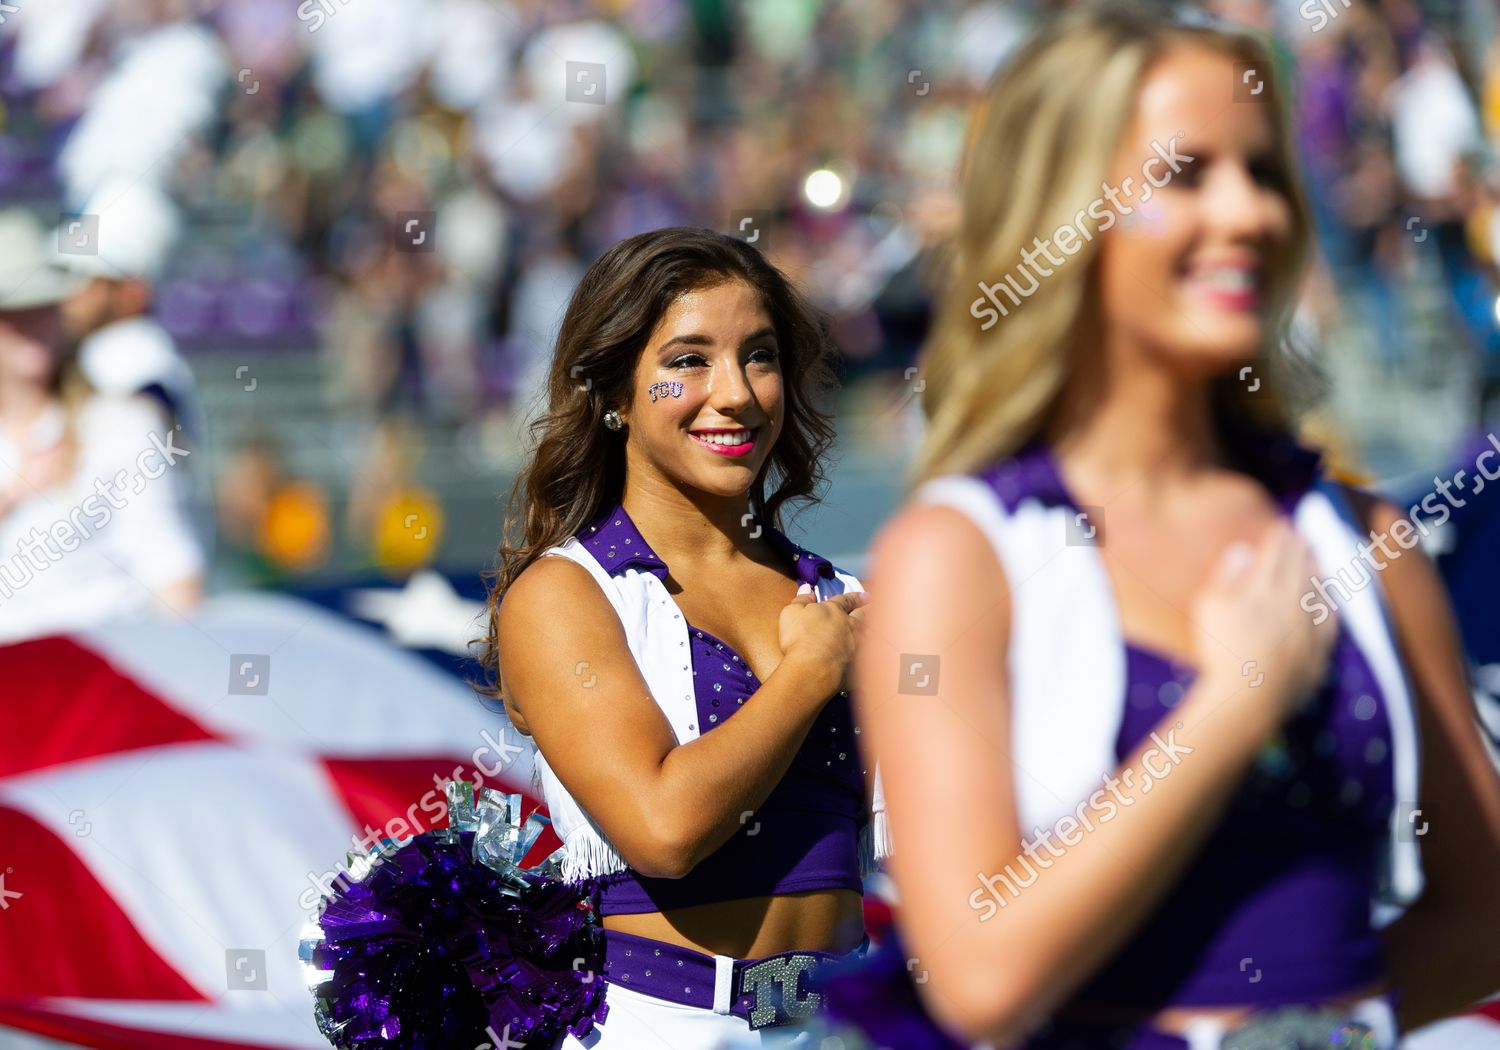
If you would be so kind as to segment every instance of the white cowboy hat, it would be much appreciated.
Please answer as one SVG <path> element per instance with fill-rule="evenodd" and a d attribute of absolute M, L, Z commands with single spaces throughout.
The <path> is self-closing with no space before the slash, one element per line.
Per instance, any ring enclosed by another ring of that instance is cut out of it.
<path fill-rule="evenodd" d="M 169 261 L 171 252 L 180 234 L 181 223 L 177 208 L 165 194 L 145 180 L 108 179 L 90 195 L 82 213 L 93 223 L 88 251 L 60 252 L 57 264 L 76 274 L 120 279 L 139 278 L 154 282 L 159 280 Z M 59 245 L 67 244 L 71 222 L 65 219 L 58 228 Z"/>
<path fill-rule="evenodd" d="M 40 222 L 28 211 L 15 208 L 0 211 L 0 312 L 14 312 L 56 304 L 72 295 L 80 286 L 80 278 L 64 271 L 59 265 L 58 253 Z"/>

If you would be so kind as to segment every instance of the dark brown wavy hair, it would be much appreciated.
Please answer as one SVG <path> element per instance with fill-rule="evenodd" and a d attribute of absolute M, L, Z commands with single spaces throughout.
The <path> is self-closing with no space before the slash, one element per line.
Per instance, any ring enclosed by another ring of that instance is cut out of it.
<path fill-rule="evenodd" d="M 784 274 L 748 243 L 707 228 L 676 227 L 635 235 L 612 246 L 585 272 L 566 309 L 548 375 L 545 410 L 530 424 L 531 454 L 509 493 L 496 567 L 483 573 L 489 586 L 487 636 L 476 641 L 485 681 L 476 684 L 484 695 L 499 700 L 503 690 L 498 659 L 497 613 L 507 589 L 546 549 L 563 542 L 623 498 L 626 430 L 611 431 L 603 426 L 604 411 L 629 404 L 637 362 L 657 324 L 679 295 L 738 279 L 755 289 L 776 333 L 783 378 L 785 415 L 782 430 L 750 492 L 750 507 L 757 519 L 781 529 L 780 509 L 790 501 L 815 504 L 825 480 L 822 461 L 835 437 L 830 408 L 838 385 L 825 321 Z"/>

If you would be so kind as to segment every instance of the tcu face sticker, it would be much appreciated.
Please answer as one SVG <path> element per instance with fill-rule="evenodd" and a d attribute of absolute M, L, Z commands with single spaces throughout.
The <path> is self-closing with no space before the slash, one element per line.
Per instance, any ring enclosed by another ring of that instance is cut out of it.
<path fill-rule="evenodd" d="M 680 398 L 683 392 L 683 383 L 678 381 L 654 383 L 648 387 L 648 392 L 651 402 L 667 397 Z"/>

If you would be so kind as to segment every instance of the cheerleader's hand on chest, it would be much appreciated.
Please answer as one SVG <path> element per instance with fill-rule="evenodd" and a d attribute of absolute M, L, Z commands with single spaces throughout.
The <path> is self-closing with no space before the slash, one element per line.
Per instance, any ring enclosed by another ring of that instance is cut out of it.
<path fill-rule="evenodd" d="M 1239 706 L 1257 730 L 1268 736 L 1312 698 L 1325 677 L 1337 632 L 1336 617 L 1325 614 L 1322 619 L 1304 610 L 1302 599 L 1318 570 L 1307 543 L 1284 521 L 1279 521 L 1254 545 L 1243 543 L 1229 546 L 1197 594 L 1192 605 L 1197 662 L 1201 677 L 1224 686 L 1225 703 Z"/>
<path fill-rule="evenodd" d="M 848 691 L 853 660 L 863 622 L 863 608 L 868 598 L 862 592 L 835 596 L 820 602 L 809 585 L 803 584 L 797 595 L 780 613 L 779 640 L 784 660 L 795 660 L 806 666 L 807 682 L 825 700 L 839 691 Z"/>

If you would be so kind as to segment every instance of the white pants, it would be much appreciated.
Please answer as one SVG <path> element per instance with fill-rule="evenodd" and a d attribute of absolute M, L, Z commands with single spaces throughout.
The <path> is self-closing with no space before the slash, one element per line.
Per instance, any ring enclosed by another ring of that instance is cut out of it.
<path fill-rule="evenodd" d="M 738 1050 L 742 1047 L 804 1048 L 814 1050 L 814 1034 L 792 1027 L 775 1027 L 754 1031 L 745 1018 L 680 1004 L 640 993 L 616 983 L 607 985 L 605 1000 L 609 1006 L 607 1018 L 582 1039 L 567 1034 L 557 1050 Z"/>

